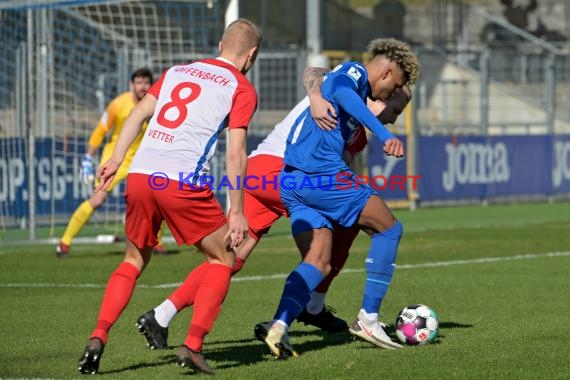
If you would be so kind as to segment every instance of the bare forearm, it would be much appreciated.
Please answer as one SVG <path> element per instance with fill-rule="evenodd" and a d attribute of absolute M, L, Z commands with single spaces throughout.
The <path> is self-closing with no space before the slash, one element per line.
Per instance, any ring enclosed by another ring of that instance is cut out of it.
<path fill-rule="evenodd" d="M 243 180 L 246 174 L 247 164 L 247 157 L 245 151 L 246 150 L 237 149 L 233 150 L 228 150 L 227 155 L 227 173 L 228 179 L 231 183 L 231 187 L 228 191 L 230 202 L 230 208 L 233 213 L 243 213 L 243 185 L 242 187 Z M 232 187 L 235 190 L 231 190 Z"/>
<path fill-rule="evenodd" d="M 314 91 L 318 91 L 319 96 L 320 94 L 320 90 L 324 77 L 328 71 L 326 68 L 309 67 L 304 70 L 303 84 L 308 94 L 311 95 Z"/>

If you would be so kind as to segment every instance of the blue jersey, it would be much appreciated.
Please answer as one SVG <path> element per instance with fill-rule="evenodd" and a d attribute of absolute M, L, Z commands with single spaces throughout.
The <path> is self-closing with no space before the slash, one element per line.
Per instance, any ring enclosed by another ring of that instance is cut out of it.
<path fill-rule="evenodd" d="M 301 170 L 306 173 L 335 174 L 349 169 L 343 159 L 343 154 L 346 143 L 351 137 L 359 123 L 363 124 L 379 136 L 382 141 L 393 137 L 366 107 L 366 99 L 370 94 L 370 88 L 367 71 L 361 63 L 355 62 L 349 62 L 338 66 L 325 78 L 321 90 L 323 97 L 332 104 L 336 111 L 338 119 L 336 128 L 331 131 L 322 131 L 311 116 L 309 107 L 304 111 L 295 122 L 289 134 L 284 159 L 285 164 Z"/>

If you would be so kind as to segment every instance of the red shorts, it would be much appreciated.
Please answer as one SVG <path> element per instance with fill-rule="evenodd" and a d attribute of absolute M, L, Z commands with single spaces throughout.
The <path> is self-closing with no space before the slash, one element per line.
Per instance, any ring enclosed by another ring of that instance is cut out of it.
<path fill-rule="evenodd" d="M 179 188 L 179 182 L 170 180 L 167 187 L 161 190 L 152 188 L 149 182 L 152 178 L 148 175 L 136 173 L 130 173 L 127 178 L 125 198 L 126 202 L 126 238 L 133 242 L 139 248 L 152 247 L 158 244 L 157 236 L 161 223 L 165 220 L 178 245 L 184 244 L 193 245 L 226 224 L 226 217 L 219 203 L 210 188 L 200 189 Z"/>
<path fill-rule="evenodd" d="M 270 155 L 265 155 L 261 154 L 248 158 L 246 182 L 244 184 L 244 213 L 249 225 L 249 233 L 252 238 L 259 240 L 263 234 L 266 234 L 274 223 L 282 216 L 288 216 L 287 210 L 281 200 L 279 192 L 279 175 L 284 165 L 282 158 Z"/>

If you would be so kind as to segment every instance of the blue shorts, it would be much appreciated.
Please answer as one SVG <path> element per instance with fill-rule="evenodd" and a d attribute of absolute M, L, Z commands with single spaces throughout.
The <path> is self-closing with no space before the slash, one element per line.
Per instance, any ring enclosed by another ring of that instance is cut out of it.
<path fill-rule="evenodd" d="M 370 186 L 356 183 L 354 179 L 355 174 L 348 171 L 336 175 L 309 174 L 286 165 L 280 173 L 280 196 L 290 215 L 293 235 L 314 229 L 326 228 L 333 229 L 332 221 L 344 227 L 352 227 L 357 221 L 369 198 L 377 193 Z"/>

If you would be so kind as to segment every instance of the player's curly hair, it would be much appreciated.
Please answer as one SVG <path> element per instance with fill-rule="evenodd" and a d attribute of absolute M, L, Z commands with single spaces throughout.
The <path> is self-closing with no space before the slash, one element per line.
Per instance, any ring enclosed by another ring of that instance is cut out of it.
<path fill-rule="evenodd" d="M 419 62 L 409 45 L 404 42 L 391 38 L 384 39 L 380 38 L 371 41 L 368 46 L 368 52 L 373 58 L 380 55 L 385 57 L 389 60 L 397 63 L 402 69 L 404 73 L 405 85 L 409 87 L 414 84 L 419 76 L 420 68 Z"/>

